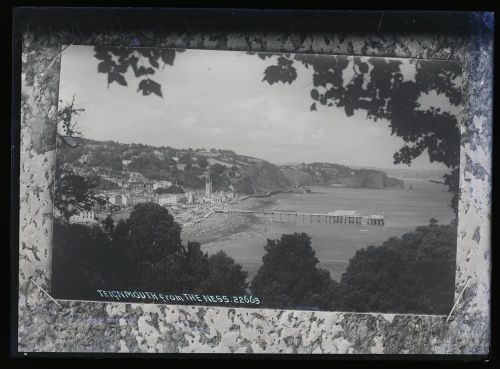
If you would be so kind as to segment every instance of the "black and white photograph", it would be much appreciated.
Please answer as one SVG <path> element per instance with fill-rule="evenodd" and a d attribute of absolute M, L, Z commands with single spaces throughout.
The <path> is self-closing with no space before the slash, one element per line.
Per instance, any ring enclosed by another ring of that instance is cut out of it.
<path fill-rule="evenodd" d="M 212 50 L 65 45 L 61 54 L 55 182 L 51 295 L 60 300 L 112 301 L 298 310 L 447 315 L 454 304 L 460 161 L 461 66 L 454 61 L 437 60 Z"/>

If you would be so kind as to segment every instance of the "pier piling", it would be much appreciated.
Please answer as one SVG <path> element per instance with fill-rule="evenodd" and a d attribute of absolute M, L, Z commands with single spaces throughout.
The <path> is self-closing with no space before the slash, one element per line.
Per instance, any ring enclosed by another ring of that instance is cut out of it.
<path fill-rule="evenodd" d="M 364 222 L 366 225 L 383 226 L 385 225 L 385 220 L 383 215 L 379 215 L 363 216 L 351 211 L 341 211 L 329 213 L 315 213 L 276 211 L 267 211 L 263 210 L 259 211 L 255 210 L 221 209 L 214 209 L 212 213 L 224 213 L 227 217 L 231 216 L 235 216 L 239 214 L 253 214 L 263 216 L 266 221 L 269 220 L 274 222 L 277 216 L 279 216 L 279 222 L 287 221 L 288 222 L 293 221 L 296 225 L 300 215 L 303 225 L 307 216 L 309 219 L 309 223 L 326 224 L 337 224 L 362 225 Z"/>

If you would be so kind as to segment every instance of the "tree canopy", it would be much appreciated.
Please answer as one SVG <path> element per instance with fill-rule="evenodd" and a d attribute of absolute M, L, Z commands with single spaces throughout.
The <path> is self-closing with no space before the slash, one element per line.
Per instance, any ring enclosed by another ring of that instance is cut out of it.
<path fill-rule="evenodd" d="M 207 294 L 218 294 L 222 293 L 228 295 L 244 295 L 248 286 L 247 280 L 247 272 L 243 271 L 242 266 L 236 262 L 223 251 L 219 251 L 208 258 L 209 273 L 206 279 L 202 283 L 203 292 Z"/>
<path fill-rule="evenodd" d="M 54 234 L 52 264 L 53 262 L 51 292 L 56 297 L 71 299 L 96 299 L 96 289 L 112 287 L 118 289 L 128 289 L 137 282 L 135 279 L 137 267 L 133 260 L 127 257 L 123 250 L 127 248 L 123 242 L 114 242 L 114 234 L 120 229 L 113 231 L 109 223 L 106 232 L 97 227 L 89 227 L 82 225 L 68 223 L 56 218 L 54 222 Z"/>
<path fill-rule="evenodd" d="M 311 237 L 305 233 L 296 233 L 292 234 L 283 234 L 279 240 L 268 239 L 265 248 L 266 253 L 263 257 L 263 263 L 251 283 L 251 291 L 262 300 L 265 307 L 278 308 L 312 309 L 331 310 L 336 304 L 338 284 L 330 278 L 329 271 L 315 267 L 318 262 L 311 244 Z"/>
<path fill-rule="evenodd" d="M 414 232 L 404 234 L 401 238 L 393 237 L 384 242 L 381 246 L 371 246 L 358 250 L 351 260 L 341 280 L 342 309 L 349 311 L 372 311 L 381 312 L 447 314 L 453 302 L 455 274 L 456 242 L 456 225 L 440 225 L 431 220 L 430 225 L 418 227 Z"/>
<path fill-rule="evenodd" d="M 167 209 L 155 203 L 140 203 L 135 205 L 128 220 L 130 232 L 130 238 L 132 245 L 132 257 L 138 260 L 142 259 L 150 261 L 159 260 L 169 255 L 180 251 L 182 247 L 180 234 L 181 228 Z"/>
<path fill-rule="evenodd" d="M 54 191 L 54 205 L 61 213 L 63 217 L 67 218 L 76 213 L 83 210 L 90 210 L 95 205 L 103 205 L 108 201 L 96 191 L 99 183 L 98 178 L 92 177 L 84 177 L 69 169 L 63 166 L 56 165 L 55 178 L 56 191 Z"/>
<path fill-rule="evenodd" d="M 148 96 L 152 94 L 163 97 L 161 84 L 153 79 L 155 73 L 167 65 L 172 66 L 174 63 L 176 53 L 184 51 L 182 49 L 148 48 L 110 47 L 96 46 L 94 49 L 95 52 L 94 57 L 101 61 L 97 66 L 97 72 L 107 74 L 107 81 L 108 85 L 115 82 L 123 86 L 128 85 L 125 75 L 130 68 L 133 72 L 135 77 L 139 80 L 137 88 L 137 92 L 141 92 L 144 96 Z"/>
<path fill-rule="evenodd" d="M 182 187 L 181 187 L 177 185 L 173 184 L 165 188 L 157 188 L 155 191 L 156 194 L 182 194 L 185 192 Z"/>

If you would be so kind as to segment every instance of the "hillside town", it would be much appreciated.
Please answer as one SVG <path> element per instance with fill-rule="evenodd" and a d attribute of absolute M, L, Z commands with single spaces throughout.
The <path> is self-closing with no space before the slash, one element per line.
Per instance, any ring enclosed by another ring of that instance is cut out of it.
<path fill-rule="evenodd" d="M 103 200 L 101 205 L 94 205 L 92 209 L 80 211 L 70 217 L 69 222 L 73 224 L 91 225 L 97 225 L 109 215 L 115 221 L 128 218 L 133 207 L 140 203 L 156 203 L 169 209 L 169 211 L 181 225 L 186 226 L 200 222 L 213 211 L 219 209 L 225 209 L 232 203 L 238 201 L 234 191 L 230 186 L 230 191 L 214 191 L 210 175 L 207 176 L 204 190 L 185 189 L 166 180 L 150 180 L 137 172 L 128 172 L 128 179 L 124 179 L 123 174 L 119 176 L 104 173 L 99 173 L 103 179 L 116 185 L 115 189 L 105 190 L 98 190 L 96 195 Z"/>
<path fill-rule="evenodd" d="M 92 190 L 98 200 L 90 206 L 70 210 L 69 222 L 73 224 L 98 225 L 109 216 L 116 222 L 127 219 L 134 206 L 141 203 L 155 203 L 168 209 L 178 223 L 185 227 L 199 223 L 210 215 L 218 212 L 238 209 L 230 209 L 230 205 L 250 197 L 260 197 L 285 191 L 292 191 L 296 193 L 309 193 L 309 185 L 326 185 L 336 187 L 403 188 L 403 182 L 377 170 L 353 169 L 343 165 L 329 163 L 291 164 L 278 166 L 260 159 L 239 155 L 229 150 L 213 149 L 176 149 L 169 147 L 157 147 L 138 144 L 127 144 L 111 141 L 101 141 L 82 139 L 77 147 L 60 147 L 57 157 L 68 172 L 94 182 Z"/>

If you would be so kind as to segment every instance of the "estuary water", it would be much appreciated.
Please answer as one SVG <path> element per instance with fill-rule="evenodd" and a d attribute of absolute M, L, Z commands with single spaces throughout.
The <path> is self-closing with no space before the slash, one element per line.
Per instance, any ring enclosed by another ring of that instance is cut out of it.
<path fill-rule="evenodd" d="M 323 224 L 303 222 L 299 216 L 296 222 L 292 221 L 249 221 L 248 227 L 211 242 L 202 244 L 202 250 L 211 254 L 223 250 L 244 268 L 249 274 L 249 279 L 253 278 L 261 264 L 267 238 L 279 238 L 283 233 L 305 232 L 311 236 L 312 244 L 319 262 L 318 266 L 329 270 L 332 278 L 339 281 L 350 260 L 358 249 L 371 245 L 380 245 L 387 239 L 412 231 L 418 226 L 428 224 L 433 217 L 443 224 L 449 223 L 454 217 L 452 210 L 449 206 L 451 195 L 445 185 L 422 179 L 404 179 L 405 189 L 377 189 L 318 186 L 310 186 L 311 193 L 278 195 L 271 201 L 267 201 L 265 207 L 259 206 L 259 210 L 294 211 L 312 213 L 326 213 L 338 210 L 354 210 L 364 215 L 383 214 L 385 218 L 385 226 L 378 226 L 335 224 Z"/>

